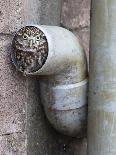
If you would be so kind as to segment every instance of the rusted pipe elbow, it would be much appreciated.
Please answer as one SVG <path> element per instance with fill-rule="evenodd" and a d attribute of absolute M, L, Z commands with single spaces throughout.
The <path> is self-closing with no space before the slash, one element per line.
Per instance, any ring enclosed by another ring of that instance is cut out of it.
<path fill-rule="evenodd" d="M 87 106 L 86 108 L 87 102 L 87 63 L 85 54 L 79 42 L 78 38 L 73 35 L 73 33 L 63 28 L 55 26 L 48 26 L 44 25 L 38 26 L 36 25 L 35 27 L 42 31 L 45 35 L 47 40 L 48 46 L 48 55 L 45 62 L 40 69 L 37 70 L 33 72 L 26 72 L 27 75 L 38 75 L 40 80 L 41 100 L 47 117 L 50 122 L 54 127 L 57 130 L 66 135 L 75 136 L 81 136 L 86 130 L 86 116 Z M 12 53 L 12 59 L 16 67 L 17 67 L 14 55 Z M 43 76 L 40 75 L 45 75 Z"/>

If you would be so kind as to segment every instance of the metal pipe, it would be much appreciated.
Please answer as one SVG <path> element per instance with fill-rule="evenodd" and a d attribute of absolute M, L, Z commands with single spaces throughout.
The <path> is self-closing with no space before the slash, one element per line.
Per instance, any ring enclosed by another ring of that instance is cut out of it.
<path fill-rule="evenodd" d="M 75 136 L 82 136 L 86 129 L 86 125 L 87 95 L 87 63 L 85 54 L 79 42 L 78 38 L 74 36 L 71 32 L 63 28 L 55 26 L 48 26 L 40 25 L 42 26 L 33 25 L 38 28 L 45 34 L 48 44 L 48 55 L 45 63 L 40 69 L 36 71 L 31 73 L 27 73 L 27 75 L 39 75 L 40 86 L 41 92 L 41 97 L 42 103 L 44 107 L 45 112 L 48 119 L 54 127 L 55 128 L 62 133 L 66 135 Z M 12 58 L 15 64 L 16 66 L 16 64 L 12 55 Z M 43 75 L 45 76 L 40 76 Z"/>
<path fill-rule="evenodd" d="M 116 1 L 114 0 L 92 0 L 91 24 L 91 32 L 90 55 L 90 59 L 89 82 L 89 102 L 88 107 L 89 105 L 88 116 L 88 155 L 116 155 L 116 100 L 116 86 L 115 88 L 116 82 L 116 14 Z"/>

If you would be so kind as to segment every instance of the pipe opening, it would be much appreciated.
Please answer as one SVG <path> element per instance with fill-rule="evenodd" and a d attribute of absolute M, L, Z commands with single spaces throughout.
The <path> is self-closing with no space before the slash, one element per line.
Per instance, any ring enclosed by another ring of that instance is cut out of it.
<path fill-rule="evenodd" d="M 28 26 L 21 28 L 15 35 L 13 39 L 12 46 L 12 55 L 11 53 L 12 60 L 17 69 L 25 74 L 36 72 L 38 70 L 44 65 L 47 59 L 48 55 L 48 43 L 47 39 L 45 35 L 38 27 L 32 26 Z"/>
<path fill-rule="evenodd" d="M 39 25 L 27 26 L 19 30 L 14 37 L 12 45 L 13 49 L 11 54 L 13 62 L 17 69 L 21 71 L 25 75 L 39 75 L 37 76 L 44 75 L 41 79 L 39 77 L 40 88 L 41 96 L 40 94 L 41 101 L 44 107 L 45 113 L 49 121 L 55 129 L 62 133 L 66 135 L 75 136 L 80 135 L 81 131 L 85 131 L 86 116 L 87 92 L 87 80 L 85 80 L 87 76 L 87 71 L 86 58 L 83 52 L 83 48 L 80 45 L 78 38 L 74 36 L 71 32 L 63 28 L 55 26 Z"/>

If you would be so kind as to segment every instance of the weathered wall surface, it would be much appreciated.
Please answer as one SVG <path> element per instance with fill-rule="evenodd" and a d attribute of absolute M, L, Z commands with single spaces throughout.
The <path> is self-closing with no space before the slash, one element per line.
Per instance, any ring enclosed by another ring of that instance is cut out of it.
<path fill-rule="evenodd" d="M 40 103 L 39 96 L 39 88 L 38 77 L 32 78 L 26 78 L 16 71 L 10 60 L 11 44 L 14 32 L 21 27 L 27 24 L 33 23 L 36 24 L 38 23 L 43 24 L 57 25 L 61 25 L 72 30 L 75 34 L 79 34 L 86 51 L 88 52 L 89 42 L 89 20 L 90 0 L 62 0 L 62 13 L 60 16 L 61 10 L 61 5 L 60 0 L 5 0 L 0 2 L 0 155 L 55 155 L 86 155 L 86 139 L 82 140 L 74 139 L 65 137 L 59 134 L 51 127 L 46 119 Z"/>
<path fill-rule="evenodd" d="M 51 155 L 56 153 L 52 150 L 53 146 L 57 151 L 57 147 L 55 139 L 52 136 L 52 131 L 49 126 L 45 118 L 44 113 L 39 103 L 39 99 L 38 80 L 35 78 L 27 78 L 23 77 L 20 73 L 18 73 L 14 67 L 11 62 L 10 56 L 12 39 L 13 37 L 13 33 L 18 29 L 25 25 L 33 23 L 34 24 L 38 23 L 56 25 L 60 24 L 60 0 L 5 0 L 0 2 L 0 155 L 42 155 L 46 154 Z M 52 143 L 54 144 L 52 147 Z"/>

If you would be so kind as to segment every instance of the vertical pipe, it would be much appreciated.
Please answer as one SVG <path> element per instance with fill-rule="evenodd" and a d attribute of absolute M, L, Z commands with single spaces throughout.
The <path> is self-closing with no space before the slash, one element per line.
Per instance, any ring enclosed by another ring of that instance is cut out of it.
<path fill-rule="evenodd" d="M 91 34 L 90 53 L 90 77 L 89 94 L 88 127 L 88 155 L 116 155 L 116 0 L 92 0 Z"/>

